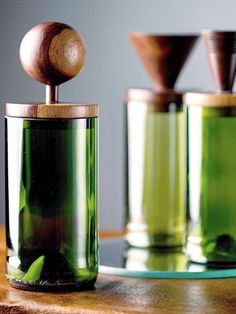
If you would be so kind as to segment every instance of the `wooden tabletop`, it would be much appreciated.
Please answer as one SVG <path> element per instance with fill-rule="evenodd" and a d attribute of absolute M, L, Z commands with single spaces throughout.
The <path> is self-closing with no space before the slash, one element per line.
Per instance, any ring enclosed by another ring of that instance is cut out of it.
<path fill-rule="evenodd" d="M 120 313 L 181 313 L 236 313 L 236 279 L 206 280 L 162 280 L 150 279 L 148 280 L 105 275 L 99 275 L 95 289 L 91 291 L 64 293 L 40 293 L 17 290 L 9 286 L 5 278 L 5 248 L 4 229 L 0 227 L 0 313 L 23 314 L 40 313 L 49 314 L 57 313 L 66 314 L 73 314 L 78 313 L 85 314 L 90 313 L 94 314 L 101 313 L 113 314 Z"/>

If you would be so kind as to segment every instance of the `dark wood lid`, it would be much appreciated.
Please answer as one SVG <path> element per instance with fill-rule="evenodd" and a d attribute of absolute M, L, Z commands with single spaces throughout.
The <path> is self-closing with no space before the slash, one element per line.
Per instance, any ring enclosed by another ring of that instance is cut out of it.
<path fill-rule="evenodd" d="M 207 50 L 208 60 L 210 65 L 212 76 L 216 86 L 218 93 L 225 92 L 232 92 L 236 71 L 236 31 L 225 31 L 203 30 L 202 34 L 205 44 Z"/>
<path fill-rule="evenodd" d="M 94 118 L 98 117 L 99 113 L 99 106 L 96 104 L 88 104 L 66 103 L 57 103 L 48 105 L 44 103 L 32 103 L 28 104 L 24 103 L 7 103 L 5 107 L 5 112 L 6 116 L 11 117 L 31 118 L 40 119 L 57 119 L 90 118 Z"/>
<path fill-rule="evenodd" d="M 192 49 L 198 38 L 198 35 L 194 34 L 161 34 L 141 33 L 135 32 L 129 34 L 130 40 L 152 80 L 154 90 L 164 90 L 173 89 L 180 73 Z"/>
<path fill-rule="evenodd" d="M 186 93 L 183 97 L 183 101 L 184 105 L 190 106 L 194 106 L 215 107 L 227 107 L 231 106 L 232 107 L 236 106 L 236 94 L 226 93 L 219 94 L 209 93 Z"/>
<path fill-rule="evenodd" d="M 20 59 L 22 66 L 28 75 L 40 82 L 46 84 L 46 103 L 7 103 L 5 109 L 6 116 L 11 117 L 31 118 L 40 119 L 62 119 L 85 118 L 93 118 L 98 116 L 99 107 L 95 104 L 63 103 L 58 101 L 58 86 L 76 76 L 81 70 L 85 62 L 86 56 L 86 50 L 84 42 L 82 38 L 78 32 L 70 26 L 66 24 L 58 22 L 45 22 L 35 26 L 26 33 L 21 42 L 20 49 Z"/>

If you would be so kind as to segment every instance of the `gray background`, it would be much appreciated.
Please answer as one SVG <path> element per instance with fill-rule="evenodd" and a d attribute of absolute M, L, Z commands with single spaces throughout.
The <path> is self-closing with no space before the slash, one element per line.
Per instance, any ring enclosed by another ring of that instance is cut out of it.
<path fill-rule="evenodd" d="M 0 0 L 0 40 L 1 44 L 0 57 L 0 100 L 1 106 L 0 135 L 0 198 L 1 204 L 0 223 L 4 222 L 4 102 L 39 101 L 44 99 L 44 86 L 33 81 L 22 71 L 18 59 L 18 49 L 21 39 L 25 32 L 33 26 L 44 21 L 55 20 L 64 22 L 79 30 L 86 42 L 88 51 L 87 63 L 80 76 L 67 83 L 61 88 L 60 99 L 66 101 L 98 102 L 101 106 L 100 123 L 100 227 L 104 229 L 118 229 L 122 227 L 124 205 L 123 162 L 124 158 L 123 151 L 124 126 L 122 98 L 124 90 L 129 87 L 150 87 L 150 81 L 132 47 L 127 38 L 127 32 L 132 31 L 173 32 L 198 32 L 203 28 L 226 29 L 236 29 L 236 0 L 206 0 L 202 1 L 186 0 L 75 0 Z M 190 59 L 177 85 L 181 88 L 196 88 L 209 89 L 213 88 L 202 42 L 199 42 Z"/>

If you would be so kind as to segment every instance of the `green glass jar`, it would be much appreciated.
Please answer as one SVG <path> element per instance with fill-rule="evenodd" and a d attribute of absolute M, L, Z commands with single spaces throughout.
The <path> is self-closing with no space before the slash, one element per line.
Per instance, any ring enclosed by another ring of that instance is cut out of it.
<path fill-rule="evenodd" d="M 50 114 L 43 112 L 39 118 L 41 108 L 48 110 L 48 105 L 34 105 L 34 110 L 32 105 L 7 104 L 6 123 L 6 225 L 7 247 L 7 279 L 13 287 L 29 290 L 61 290 L 91 287 L 95 283 L 98 269 L 98 191 L 97 172 L 98 154 L 97 150 L 98 142 L 98 109 L 96 105 L 66 105 L 67 118 L 58 118 L 56 113 L 63 112 L 63 104 L 50 105 Z M 26 117 L 19 117 L 24 113 Z"/>
<path fill-rule="evenodd" d="M 127 159 L 126 166 L 127 172 L 126 193 L 127 199 L 126 204 L 127 208 L 126 213 L 126 229 L 127 227 L 126 239 L 130 245 L 138 247 L 167 247 L 169 248 L 183 245 L 185 237 L 184 204 L 184 186 L 183 182 L 184 176 L 183 123 L 182 100 L 182 95 L 172 91 L 160 93 L 145 89 L 128 89 L 126 96 L 127 122 L 127 135 L 126 139 L 127 147 Z"/>
<path fill-rule="evenodd" d="M 236 194 L 235 190 L 236 174 L 236 141 L 234 135 L 236 131 L 236 95 L 232 94 L 224 94 L 220 95 L 191 93 L 185 95 L 187 127 L 187 199 L 186 203 L 187 207 L 188 231 L 187 253 L 192 261 L 202 263 L 225 264 L 236 264 Z"/>

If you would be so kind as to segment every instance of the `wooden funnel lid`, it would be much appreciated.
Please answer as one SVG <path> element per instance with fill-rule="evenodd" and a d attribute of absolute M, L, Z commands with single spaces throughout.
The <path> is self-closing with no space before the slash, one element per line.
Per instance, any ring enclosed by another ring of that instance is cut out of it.
<path fill-rule="evenodd" d="M 236 32 L 232 31 L 221 31 L 203 30 L 202 33 L 207 51 L 209 64 L 210 64 L 211 71 L 216 87 L 218 93 L 227 92 L 232 92 L 236 71 Z"/>
<path fill-rule="evenodd" d="M 129 37 L 136 51 L 144 65 L 150 76 L 155 90 L 160 91 L 174 88 L 175 84 L 180 73 L 196 41 L 198 37 L 197 35 L 168 35 L 141 33 L 130 33 Z"/>

